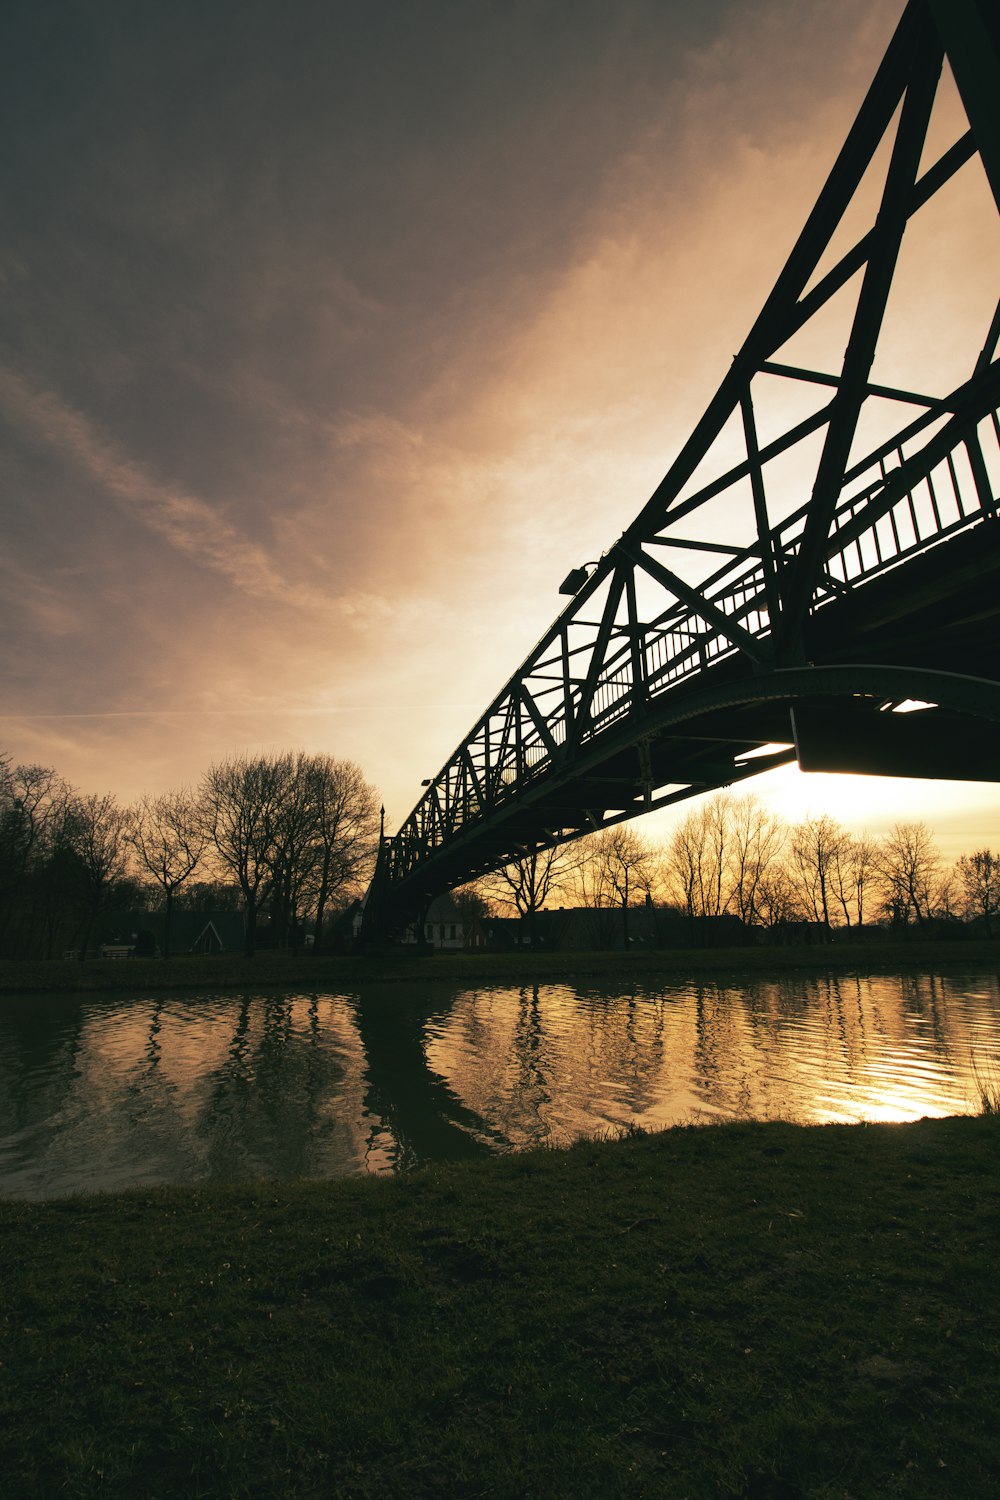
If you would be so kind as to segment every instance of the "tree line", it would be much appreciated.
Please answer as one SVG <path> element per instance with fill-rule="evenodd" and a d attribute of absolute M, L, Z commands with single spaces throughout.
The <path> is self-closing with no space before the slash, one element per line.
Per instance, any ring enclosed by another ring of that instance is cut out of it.
<path fill-rule="evenodd" d="M 356 764 L 323 754 L 283 753 L 232 756 L 211 766 L 198 785 L 143 798 L 133 806 L 121 806 L 111 794 L 83 795 L 50 768 L 14 764 L 0 756 L 0 957 L 51 957 L 72 949 L 84 958 L 90 950 L 101 914 L 114 908 L 156 910 L 163 913 L 163 951 L 169 957 L 171 917 L 177 909 L 243 909 L 247 955 L 254 952 L 259 924 L 264 917 L 277 944 L 295 946 L 309 929 L 316 952 L 321 949 L 329 917 L 365 889 L 374 866 L 379 836 L 378 796 Z"/>
<path fill-rule="evenodd" d="M 901 821 L 884 838 L 853 834 L 829 814 L 791 823 L 768 811 L 752 793 L 739 798 L 722 792 L 693 808 L 661 845 L 644 838 L 632 824 L 622 823 L 549 850 L 529 853 L 473 885 L 472 894 L 486 913 L 518 915 L 530 928 L 539 912 L 555 903 L 598 911 L 619 909 L 624 945 L 629 946 L 629 910 L 647 902 L 672 908 L 687 918 L 692 939 L 713 920 L 737 918 L 743 928 L 785 933 L 808 926 L 831 936 L 835 929 L 859 932 L 869 927 L 928 930 L 962 922 L 992 938 L 1000 909 L 1000 855 L 984 848 L 962 856 L 951 866 L 943 858 L 926 823 Z"/>
<path fill-rule="evenodd" d="M 50 769 L 0 758 L 0 958 L 50 957 L 72 950 L 84 956 L 91 950 L 101 914 L 113 909 L 161 912 L 163 953 L 169 957 L 171 918 L 176 910 L 242 910 L 246 953 L 254 953 L 259 926 L 265 921 L 272 945 L 297 947 L 309 933 L 313 951 L 321 952 L 332 918 L 364 892 L 374 868 L 380 829 L 377 793 L 355 763 L 319 753 L 240 754 L 211 765 L 198 784 L 121 806 L 112 795 L 83 795 Z M 516 914 L 532 930 L 539 912 L 556 904 L 612 914 L 628 947 L 631 915 L 639 905 L 667 906 L 687 917 L 692 941 L 715 919 L 737 920 L 743 929 L 789 933 L 806 924 L 828 934 L 876 927 L 923 929 L 959 921 L 993 937 L 1000 910 L 1000 856 L 982 848 L 946 865 L 925 823 L 900 823 L 883 839 L 853 834 L 827 814 L 791 824 L 765 809 L 755 796 L 721 793 L 692 808 L 661 845 L 644 838 L 633 824 L 619 824 L 552 849 L 529 852 L 456 894 L 471 913 Z"/>

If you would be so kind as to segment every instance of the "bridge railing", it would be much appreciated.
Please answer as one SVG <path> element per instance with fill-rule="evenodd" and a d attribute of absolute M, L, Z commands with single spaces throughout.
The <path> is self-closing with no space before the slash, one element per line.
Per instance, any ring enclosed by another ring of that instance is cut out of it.
<path fill-rule="evenodd" d="M 918 482 L 905 488 L 899 496 L 873 523 L 867 513 L 880 493 L 888 493 L 895 477 L 905 472 L 906 458 L 902 445 L 895 446 L 889 455 L 879 460 L 879 476 L 873 487 L 846 500 L 839 509 L 826 566 L 832 581 L 855 585 L 994 512 L 1000 492 L 1000 422 L 995 411 L 990 411 L 959 444 L 947 451 Z M 863 529 L 856 527 L 860 516 Z"/>
<path fill-rule="evenodd" d="M 811 599 L 813 611 L 855 587 L 995 512 L 1000 486 L 1000 420 L 992 409 L 957 442 L 936 457 L 938 445 L 928 443 L 918 456 L 927 462 L 926 473 L 916 475 L 906 439 L 896 438 L 849 471 L 844 484 L 845 493 L 834 514 L 821 572 Z M 642 676 L 646 695 L 651 698 L 744 647 L 695 610 L 676 604 L 645 627 Z M 736 558 L 703 581 L 698 590 L 717 611 L 763 643 L 772 634 L 771 605 L 763 562 Z M 588 739 L 631 710 L 634 684 L 625 624 L 612 637 L 604 669 L 591 700 Z M 804 504 L 770 533 L 768 547 L 776 576 L 797 556 L 809 506 Z M 930 412 L 908 430 L 908 440 L 923 436 L 936 414 Z"/>

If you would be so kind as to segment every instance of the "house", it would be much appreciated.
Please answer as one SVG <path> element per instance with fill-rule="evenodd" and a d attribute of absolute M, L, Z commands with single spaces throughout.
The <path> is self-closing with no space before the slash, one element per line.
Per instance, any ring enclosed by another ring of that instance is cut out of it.
<path fill-rule="evenodd" d="M 486 916 L 474 919 L 466 942 L 469 948 L 495 952 L 529 950 L 554 952 L 558 951 L 602 949 L 622 946 L 620 910 L 613 908 L 556 908 L 539 910 L 533 916 Z M 634 922 L 641 913 L 634 908 L 630 914 Z"/>
<path fill-rule="evenodd" d="M 533 919 L 526 917 L 480 917 L 472 924 L 467 941 L 468 947 L 495 952 L 532 949 L 542 952 L 635 951 L 685 947 L 692 944 L 691 924 L 677 908 L 646 903 L 629 907 L 627 925 L 621 906 L 557 908 L 538 910 Z M 738 940 L 744 929 L 736 917 L 701 919 L 696 940 L 704 945 L 725 946 Z"/>
<path fill-rule="evenodd" d="M 172 954 L 197 953 L 242 953 L 245 945 L 245 922 L 242 912 L 198 912 L 178 910 L 172 913 L 170 925 L 170 950 Z M 166 936 L 166 916 L 164 912 L 117 911 L 107 913 L 101 920 L 96 936 L 98 955 L 103 958 L 124 958 L 132 956 L 156 956 L 164 953 Z"/>
<path fill-rule="evenodd" d="M 99 959 L 122 960 L 131 958 L 135 951 L 133 942 L 109 942 L 100 944 L 98 951 Z M 72 956 L 76 957 L 78 953 L 74 951 Z"/>
<path fill-rule="evenodd" d="M 217 912 L 210 915 L 203 913 L 184 913 L 174 915 L 171 926 L 171 945 L 174 951 L 206 954 L 228 952 L 243 952 L 245 947 L 245 921 L 242 913 Z M 180 932 L 176 929 L 177 917 L 197 918 L 196 922 L 183 922 Z"/>
<path fill-rule="evenodd" d="M 506 952 L 522 946 L 531 946 L 527 933 L 527 923 L 518 917 L 475 916 L 469 926 L 466 935 L 466 947 L 473 951 Z"/>
<path fill-rule="evenodd" d="M 157 937 L 154 931 L 155 917 L 142 911 L 112 911 L 102 915 L 96 924 L 92 938 L 92 951 L 101 959 L 123 960 L 135 957 L 154 957 L 158 950 Z"/>
<path fill-rule="evenodd" d="M 418 934 L 418 924 L 411 924 L 406 930 L 402 940 L 404 945 L 412 946 L 422 942 L 430 945 L 437 951 L 461 951 L 466 945 L 466 919 L 450 894 L 446 893 L 434 899 L 425 913 L 422 933 Z"/>

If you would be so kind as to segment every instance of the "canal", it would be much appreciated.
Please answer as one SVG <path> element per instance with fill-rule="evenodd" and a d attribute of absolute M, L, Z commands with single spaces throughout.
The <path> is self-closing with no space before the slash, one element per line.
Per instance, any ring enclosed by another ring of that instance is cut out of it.
<path fill-rule="evenodd" d="M 896 1121 L 977 1110 L 979 1081 L 1000 1084 L 1000 983 L 995 972 L 891 975 L 784 975 L 773 980 L 647 984 L 624 992 L 580 983 L 457 988 L 437 983 L 377 985 L 350 992 L 171 995 L 5 996 L 0 1007 L 0 1197 L 33 1198 L 142 1185 L 339 1176 L 404 1170 L 424 1163 L 567 1143 L 582 1135 L 745 1117 L 803 1122 Z"/>

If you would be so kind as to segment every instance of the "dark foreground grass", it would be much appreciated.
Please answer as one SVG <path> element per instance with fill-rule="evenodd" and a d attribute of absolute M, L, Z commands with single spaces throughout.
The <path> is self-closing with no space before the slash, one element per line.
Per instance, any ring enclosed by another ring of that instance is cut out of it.
<path fill-rule="evenodd" d="M 983 1497 L 1000 1493 L 997 1240 L 1000 1227 L 999 1128 L 995 1118 L 961 1118 L 899 1126 L 805 1128 L 775 1123 L 696 1128 L 420 1172 L 404 1178 L 225 1190 L 144 1192 L 33 1205 L 0 1203 L 2 1330 L 0 1489 L 5 1496 L 571 1497 Z"/>

